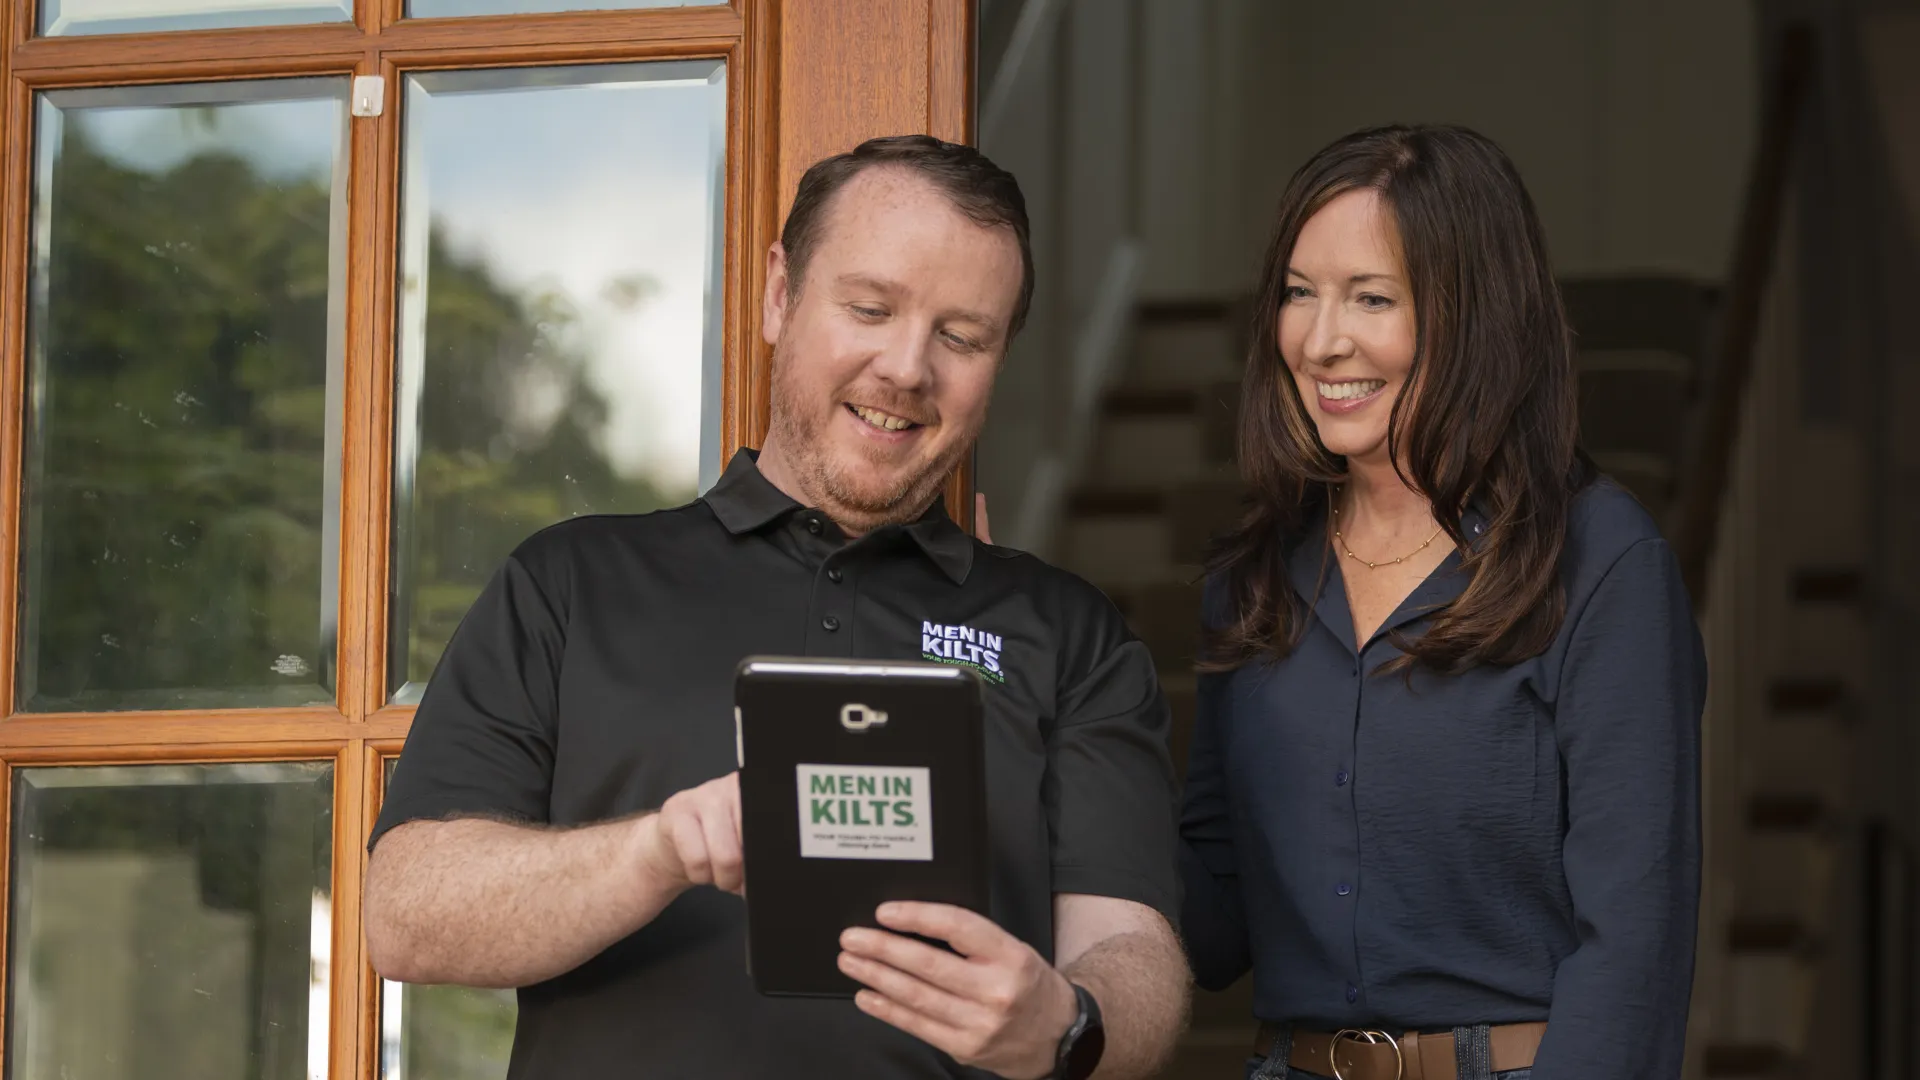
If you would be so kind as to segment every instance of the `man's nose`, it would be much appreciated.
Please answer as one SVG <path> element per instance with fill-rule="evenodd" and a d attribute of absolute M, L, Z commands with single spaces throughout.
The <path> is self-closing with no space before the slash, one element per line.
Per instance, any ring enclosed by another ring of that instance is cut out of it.
<path fill-rule="evenodd" d="M 908 390 L 923 390 L 932 380 L 931 350 L 934 346 L 932 327 L 901 323 L 897 333 L 891 335 L 879 353 L 874 357 L 869 366 L 874 375 L 891 385 Z"/>

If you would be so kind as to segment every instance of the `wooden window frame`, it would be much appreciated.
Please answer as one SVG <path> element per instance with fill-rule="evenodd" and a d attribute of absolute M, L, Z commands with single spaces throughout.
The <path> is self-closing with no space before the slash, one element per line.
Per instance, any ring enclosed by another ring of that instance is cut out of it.
<path fill-rule="evenodd" d="M 974 0 L 735 0 L 718 6 L 430 19 L 403 19 L 403 0 L 356 0 L 352 23 L 36 38 L 34 0 L 0 0 L 0 358 L 0 901 L 11 919 L 11 815 L 14 766 L 317 760 L 334 761 L 333 934 L 329 1077 L 341 1080 L 379 1075 L 379 980 L 365 959 L 359 926 L 365 838 L 380 804 L 383 759 L 400 752 L 414 707 L 387 704 L 386 646 L 400 142 L 406 73 L 427 70 L 720 58 L 727 64 L 722 451 L 758 443 L 768 424 L 769 352 L 758 335 L 765 254 L 801 173 L 811 162 L 872 135 L 922 131 L 955 141 L 972 141 Z M 15 709 L 30 227 L 35 91 L 58 89 L 288 77 L 382 75 L 389 86 L 382 116 L 350 120 L 345 381 L 343 389 L 338 680 L 333 706 L 24 714 Z M 946 489 L 950 513 L 971 525 L 971 468 L 963 464 Z M 7 934 L 0 934 L 0 1017 L 11 985 Z M 0 1026 L 0 1045 L 11 1056 L 10 1034 Z"/>

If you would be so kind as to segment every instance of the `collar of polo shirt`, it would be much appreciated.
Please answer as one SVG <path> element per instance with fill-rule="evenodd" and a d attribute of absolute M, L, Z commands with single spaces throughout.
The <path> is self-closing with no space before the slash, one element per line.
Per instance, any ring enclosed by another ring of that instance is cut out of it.
<path fill-rule="evenodd" d="M 722 476 L 704 498 L 724 528 L 733 536 L 754 532 L 802 508 L 800 504 L 765 478 L 757 466 L 758 450 L 743 448 L 736 452 Z M 906 526 L 889 526 L 875 532 L 882 533 L 888 528 L 901 528 L 955 584 L 964 583 L 973 565 L 974 541 L 948 516 L 942 499 L 937 498 L 920 518 Z"/>

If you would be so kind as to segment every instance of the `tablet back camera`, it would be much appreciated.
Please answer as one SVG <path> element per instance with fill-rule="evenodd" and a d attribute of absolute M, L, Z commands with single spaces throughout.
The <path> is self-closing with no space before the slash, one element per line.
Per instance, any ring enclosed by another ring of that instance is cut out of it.
<path fill-rule="evenodd" d="M 863 733 L 871 728 L 884 726 L 888 718 L 887 713 L 858 703 L 843 704 L 840 715 L 841 724 L 846 730 L 856 733 Z"/>

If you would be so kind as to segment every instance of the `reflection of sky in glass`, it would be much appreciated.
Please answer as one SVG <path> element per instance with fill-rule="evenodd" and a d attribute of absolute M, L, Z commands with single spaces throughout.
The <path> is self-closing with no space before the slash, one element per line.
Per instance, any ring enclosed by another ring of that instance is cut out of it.
<path fill-rule="evenodd" d="M 310 549 L 320 588 L 308 599 L 279 580 L 249 582 L 274 604 L 311 605 L 317 633 L 311 643 L 261 666 L 265 685 L 200 683 L 195 664 L 172 676 L 185 682 L 111 688 L 101 685 L 91 708 L 137 708 L 306 703 L 331 699 L 331 672 L 336 633 L 341 429 L 343 420 L 348 78 L 326 77 L 54 90 L 38 95 L 33 236 L 32 310 L 29 324 L 30 434 L 25 466 L 30 512 L 23 578 L 31 583 L 23 614 L 29 630 L 20 661 L 24 686 L 31 690 L 40 660 L 39 626 L 54 621 L 40 605 L 59 605 L 66 563 L 49 560 L 48 520 L 76 477 L 124 483 L 111 453 L 53 461 L 54 428 L 88 419 L 48 409 L 50 383 L 82 385 L 107 375 L 57 366 L 58 345 L 46 339 L 59 306 L 85 310 L 114 301 L 95 293 L 92 280 L 66 279 L 53 296 L 55 238 L 74 228 L 102 230 L 97 210 L 75 223 L 65 201 L 77 175 L 60 172 L 68 145 L 81 145 L 119 169 L 153 176 L 163 192 L 173 171 L 216 156 L 239 160 L 251 175 L 241 186 L 257 192 L 316 188 L 328 193 L 326 322 L 288 333 L 275 344 L 325 360 L 324 397 L 317 414 L 325 433 L 314 491 L 320 524 Z M 98 258 L 168 260 L 176 273 L 202 255 L 223 267 L 240 258 L 229 248 L 200 248 L 194 229 L 208 219 L 138 207 L 97 234 L 110 245 Z M 291 311 L 301 302 L 291 293 L 242 289 L 216 272 L 200 280 L 198 300 L 220 311 L 257 302 Z M 155 496 L 142 504 L 158 517 L 125 522 L 134 551 L 142 528 L 166 525 L 169 501 Z M 109 327 L 121 315 L 137 321 L 153 315 L 153 297 L 136 296 L 127 311 L 101 310 L 96 318 Z M 260 491 L 235 492 L 229 524 L 268 505 Z M 251 391 L 315 389 L 279 368 Z M 276 550 L 297 562 L 307 557 L 289 533 L 279 535 Z M 216 562 L 189 560 L 180 573 L 198 573 Z M 220 428 L 199 431 L 209 447 L 220 444 Z M 177 373 L 165 365 L 139 369 L 144 375 Z M 162 573 L 145 583 L 158 591 L 166 587 Z M 190 367 L 190 355 L 161 353 Z M 263 643 L 240 632 L 233 642 Z M 318 672 L 319 679 L 288 682 Z"/>
<path fill-rule="evenodd" d="M 337 140 L 320 140 L 312 134 L 340 124 L 344 87 L 305 79 L 223 86 L 154 86 L 138 91 L 138 107 L 127 104 L 130 94 L 108 90 L 64 90 L 59 94 L 63 119 L 84 133 L 96 151 L 115 164 L 147 173 L 164 173 L 203 154 L 231 154 L 251 165 L 256 174 L 280 181 L 310 177 L 324 182 L 331 178 L 339 148 Z M 326 96 L 314 96 L 318 85 L 326 85 Z"/>
<path fill-rule="evenodd" d="M 430 18 L 490 15 L 690 6 L 720 2 L 720 0 L 407 0 L 407 16 L 418 18 Z"/>
<path fill-rule="evenodd" d="M 703 423 L 703 377 L 709 342 L 711 287 L 717 251 L 718 164 L 724 143 L 724 90 L 719 62 L 701 62 L 500 72 L 498 88 L 475 89 L 476 72 L 416 76 L 407 100 L 411 115 L 407 164 L 410 190 L 424 190 L 435 233 L 463 257 L 481 257 L 497 280 L 523 294 L 555 290 L 579 313 L 576 343 L 588 357 L 590 375 L 611 406 L 603 446 L 617 473 L 649 476 L 668 489 L 691 489 L 701 470 Z M 622 284 L 648 278 L 656 290 L 625 303 Z"/>
<path fill-rule="evenodd" d="M 44 0 L 40 22 L 41 32 L 47 36 L 212 29 L 352 21 L 352 0 Z"/>

